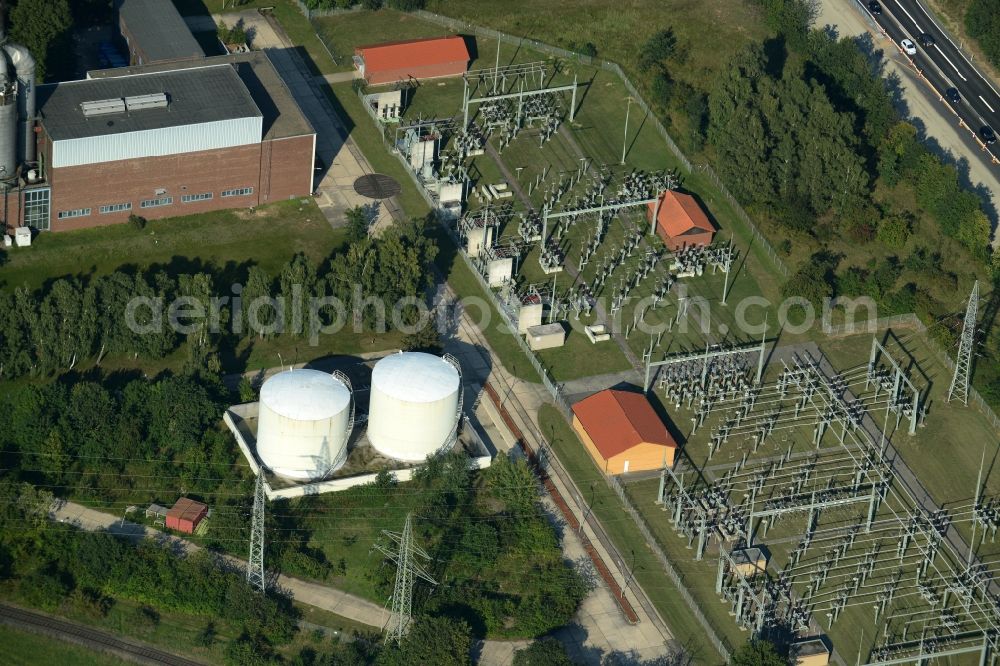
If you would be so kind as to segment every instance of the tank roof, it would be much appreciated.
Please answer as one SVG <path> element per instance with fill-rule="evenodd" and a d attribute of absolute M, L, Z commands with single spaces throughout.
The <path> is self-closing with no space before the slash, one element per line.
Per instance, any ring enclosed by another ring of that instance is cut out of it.
<path fill-rule="evenodd" d="M 453 366 L 441 357 L 421 352 L 401 352 L 381 359 L 375 366 L 372 375 L 372 387 L 394 398 L 410 402 L 435 402 L 453 394 L 459 387 L 459 374 Z"/>
<path fill-rule="evenodd" d="M 320 371 L 308 369 L 297 369 L 276 374 L 265 381 L 260 392 L 260 402 L 266 404 L 270 409 L 284 417 L 305 421 L 313 421 L 332 417 L 348 407 L 351 399 L 351 394 L 345 385 L 331 375 Z"/>

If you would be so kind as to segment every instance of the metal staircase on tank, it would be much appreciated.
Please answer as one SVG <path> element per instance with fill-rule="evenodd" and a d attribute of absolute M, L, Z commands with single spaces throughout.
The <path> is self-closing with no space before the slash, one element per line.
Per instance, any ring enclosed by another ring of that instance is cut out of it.
<path fill-rule="evenodd" d="M 442 448 L 442 451 L 450 449 L 454 444 L 457 439 L 458 426 L 460 422 L 463 409 L 464 394 L 462 369 L 457 358 L 450 354 L 446 353 L 441 358 L 454 367 L 459 377 L 459 382 L 457 404 L 453 425 L 450 436 Z"/>
<path fill-rule="evenodd" d="M 333 377 L 343 383 L 347 388 L 351 396 L 350 416 L 346 427 L 345 438 L 344 442 L 348 442 L 353 431 L 355 422 L 355 409 L 356 405 L 353 393 L 353 387 L 351 381 L 345 373 L 339 370 L 334 370 L 331 374 Z"/>

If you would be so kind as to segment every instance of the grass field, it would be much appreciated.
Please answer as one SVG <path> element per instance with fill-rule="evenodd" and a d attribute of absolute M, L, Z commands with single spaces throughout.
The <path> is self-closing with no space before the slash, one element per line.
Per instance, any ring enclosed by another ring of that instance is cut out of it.
<path fill-rule="evenodd" d="M 75 666 L 118 666 L 130 663 L 114 656 L 93 651 L 40 634 L 18 630 L 0 624 L 0 651 L 3 655 L 3 663 L 9 666 L 35 666 L 39 664 L 71 664 Z"/>
<path fill-rule="evenodd" d="M 123 268 L 144 269 L 161 266 L 173 273 L 191 273 L 207 270 L 221 274 L 224 282 L 231 275 L 233 282 L 251 265 L 257 265 L 273 274 L 296 253 L 302 252 L 319 263 L 345 242 L 343 232 L 333 230 L 311 198 L 277 203 L 257 208 L 253 215 L 246 210 L 229 210 L 149 221 L 141 232 L 127 223 L 70 232 L 42 234 L 29 248 L 16 249 L 7 253 L 8 260 L 0 274 L 0 287 L 9 288 L 25 285 L 36 288 L 55 278 L 73 276 L 85 280 Z"/>
<path fill-rule="evenodd" d="M 701 80 L 722 68 L 733 54 L 751 40 L 761 40 L 767 33 L 758 12 L 749 2 L 728 0 L 629 0 L 617 3 L 565 0 L 537 4 L 526 0 L 498 3 L 487 0 L 430 0 L 428 10 L 515 35 L 527 37 L 570 49 L 589 41 L 597 47 L 598 56 L 618 62 L 626 69 L 635 60 L 637 47 L 660 29 L 672 28 L 681 46 L 688 54 L 683 67 L 677 67 L 677 77 L 688 80 Z"/>

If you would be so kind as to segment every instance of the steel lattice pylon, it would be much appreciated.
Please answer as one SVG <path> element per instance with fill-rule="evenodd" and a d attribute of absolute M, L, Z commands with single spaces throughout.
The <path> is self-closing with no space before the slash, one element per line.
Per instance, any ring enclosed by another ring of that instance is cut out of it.
<path fill-rule="evenodd" d="M 392 615 L 387 626 L 385 642 L 398 641 L 405 635 L 411 617 L 412 591 L 415 578 L 419 577 L 436 586 L 436 582 L 414 559 L 414 554 L 429 561 L 429 555 L 414 543 L 412 531 L 412 515 L 408 513 L 402 533 L 383 530 L 383 534 L 398 545 L 398 549 L 394 551 L 380 544 L 375 544 L 374 548 L 396 564 L 397 568 L 392 599 Z"/>
<path fill-rule="evenodd" d="M 255 486 L 250 545 L 250 550 L 247 568 L 247 581 L 250 586 L 264 592 L 266 586 L 264 568 L 264 515 L 266 498 L 264 488 L 264 479 L 262 468 L 257 475 Z"/>
<path fill-rule="evenodd" d="M 975 330 L 979 296 L 979 285 L 977 280 L 974 285 L 968 301 L 954 373 L 948 393 L 948 403 L 955 398 L 961 399 L 963 404 L 967 405 L 971 368 L 972 353 L 975 336 Z"/>

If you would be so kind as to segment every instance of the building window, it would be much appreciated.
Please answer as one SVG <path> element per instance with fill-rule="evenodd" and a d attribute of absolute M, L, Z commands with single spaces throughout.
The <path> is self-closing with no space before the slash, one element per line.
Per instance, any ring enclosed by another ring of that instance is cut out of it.
<path fill-rule="evenodd" d="M 40 188 L 42 189 L 26 190 L 24 196 L 24 225 L 42 231 L 50 229 L 50 188 Z"/>
<path fill-rule="evenodd" d="M 205 192 L 207 193 L 191 194 L 182 195 L 182 203 L 190 203 L 200 201 L 209 200 L 213 199 L 213 192 Z"/>
<path fill-rule="evenodd" d="M 81 208 L 67 211 L 60 211 L 58 214 L 58 219 L 64 219 L 88 216 L 91 216 L 92 208 Z"/>
<path fill-rule="evenodd" d="M 125 203 L 122 203 L 103 205 L 99 207 L 99 213 L 104 214 L 112 213 L 130 210 L 132 209 L 132 204 L 129 202 Z"/>
<path fill-rule="evenodd" d="M 157 199 L 141 200 L 141 208 L 151 208 L 170 205 L 174 202 L 172 197 L 162 197 Z"/>
<path fill-rule="evenodd" d="M 242 188 L 238 188 L 234 189 L 223 190 L 220 197 L 227 198 L 225 197 L 243 196 L 250 195 L 254 191 L 252 187 L 246 187 Z"/>

